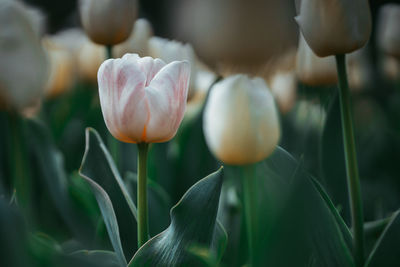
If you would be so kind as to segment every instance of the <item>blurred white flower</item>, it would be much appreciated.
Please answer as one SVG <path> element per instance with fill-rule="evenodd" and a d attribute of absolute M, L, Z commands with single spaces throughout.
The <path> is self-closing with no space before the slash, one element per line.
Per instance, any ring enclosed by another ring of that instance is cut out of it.
<path fill-rule="evenodd" d="M 352 52 L 364 46 L 370 38 L 372 23 L 368 0 L 300 0 L 298 7 L 298 16 L 295 18 L 300 27 L 302 34 L 310 47 L 316 55 L 322 57 L 340 54 L 344 54 Z"/>
<path fill-rule="evenodd" d="M 42 17 L 34 19 L 35 14 L 39 16 L 40 13 L 33 11 L 18 1 L 10 0 L 0 1 L 0 25 L 4 25 L 0 29 L 0 102 L 9 108 L 14 109 L 21 110 L 38 101 L 43 94 L 48 74 L 48 65 L 47 58 L 43 49 L 38 35 L 39 31 L 36 27 L 38 26 L 38 21 L 43 21 Z"/>
<path fill-rule="evenodd" d="M 153 36 L 153 30 L 150 22 L 142 18 L 135 21 L 132 31 L 129 38 L 125 41 L 115 46 L 113 54 L 117 57 L 121 57 L 127 53 L 136 53 L 142 56 L 148 56 L 148 44 L 149 38 Z"/>
<path fill-rule="evenodd" d="M 280 136 L 280 127 L 277 109 L 272 95 L 263 79 L 259 78 L 250 79 L 248 76 L 239 74 L 227 78 L 215 84 L 211 90 L 209 97 L 204 110 L 203 127 L 204 135 L 208 146 L 211 152 L 220 160 L 225 163 L 235 165 L 241 165 L 253 163 L 263 160 L 271 154 L 275 149 L 278 143 Z"/>
<path fill-rule="evenodd" d="M 316 56 L 300 33 L 298 52 L 297 51 L 296 70 L 297 76 L 299 80 L 303 83 L 308 85 L 315 86 L 327 85 L 336 84 L 338 79 L 337 76 L 336 64 L 334 56 L 322 57 L 324 58 Z"/>
<path fill-rule="evenodd" d="M 136 19 L 137 13 L 137 5 L 136 0 L 79 0 L 79 9 L 82 25 L 88 35 L 93 42 L 104 45 L 114 45 L 122 42 L 129 38 L 132 30 L 133 24 Z"/>
<path fill-rule="evenodd" d="M 50 71 L 46 86 L 46 97 L 54 97 L 59 95 L 63 93 L 72 87 L 75 81 L 74 62 L 70 52 L 65 48 L 54 43 L 50 38 L 44 37 L 42 41 L 44 47 L 49 59 L 49 63 Z"/>
<path fill-rule="evenodd" d="M 186 60 L 190 62 L 191 70 L 191 79 L 190 81 L 188 99 L 189 99 L 194 95 L 197 77 L 197 57 L 192 46 L 189 44 L 184 44 L 177 41 L 171 40 L 166 39 L 158 37 L 151 37 L 148 44 L 149 46 L 149 55 L 152 57 L 161 59 L 167 63 L 169 63 L 173 61 Z"/>
<path fill-rule="evenodd" d="M 400 4 L 394 4 L 390 3 L 385 5 L 381 7 L 379 11 L 378 22 L 378 35 L 377 39 L 380 47 L 385 53 L 391 56 L 396 57 L 400 60 Z"/>
<path fill-rule="evenodd" d="M 281 111 L 284 114 L 288 112 L 292 109 L 295 104 L 297 95 L 297 79 L 296 75 L 294 71 L 290 72 L 278 72 L 272 76 L 271 81 L 269 82 L 272 94 L 276 100 Z"/>

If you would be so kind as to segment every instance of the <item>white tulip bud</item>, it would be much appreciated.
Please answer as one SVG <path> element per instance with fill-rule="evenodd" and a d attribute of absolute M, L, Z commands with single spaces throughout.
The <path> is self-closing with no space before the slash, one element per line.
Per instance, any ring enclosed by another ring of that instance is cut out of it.
<path fill-rule="evenodd" d="M 301 0 L 299 7 L 299 15 L 295 18 L 300 27 L 302 33 L 305 39 L 315 54 L 321 57 L 340 54 L 350 53 L 364 46 L 369 39 L 371 32 L 371 16 L 369 6 L 367 0 Z"/>
<path fill-rule="evenodd" d="M 277 109 L 272 95 L 263 79 L 259 78 L 250 79 L 248 76 L 239 74 L 227 78 L 215 84 L 211 90 L 208 100 L 205 107 L 203 123 L 203 129 L 207 144 L 211 152 L 220 160 L 225 163 L 235 165 L 241 165 L 253 163 L 263 160 L 271 154 L 275 149 L 278 143 L 280 136 L 280 128 Z"/>
<path fill-rule="evenodd" d="M 114 45 L 125 41 L 129 36 L 132 30 L 133 24 L 137 15 L 137 7 L 136 0 L 80 0 L 79 4 L 79 8 L 82 25 L 86 32 L 93 42 L 104 45 Z"/>

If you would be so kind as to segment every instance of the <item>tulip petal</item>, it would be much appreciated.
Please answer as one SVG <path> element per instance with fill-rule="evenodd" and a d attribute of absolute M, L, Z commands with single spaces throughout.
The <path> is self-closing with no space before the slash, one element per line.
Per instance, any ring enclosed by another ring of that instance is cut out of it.
<path fill-rule="evenodd" d="M 99 93 L 103 114 L 107 127 L 114 137 L 125 142 L 139 142 L 136 136 L 140 136 L 148 119 L 149 115 L 148 109 L 144 99 L 145 94 L 144 89 L 146 78 L 137 65 L 135 61 L 120 59 L 112 59 L 104 62 L 101 66 L 98 73 Z"/>
<path fill-rule="evenodd" d="M 179 62 L 176 61 L 164 66 L 155 76 L 148 87 L 146 87 L 146 96 L 151 114 L 148 126 L 148 134 L 146 138 L 146 142 L 162 142 L 168 140 L 174 136 L 180 123 L 181 123 L 186 107 L 186 102 L 190 77 L 190 65 L 187 61 Z"/>
<path fill-rule="evenodd" d="M 155 76 L 166 64 L 165 62 L 158 58 L 154 59 L 150 57 L 144 57 L 137 60 L 137 63 L 139 67 L 146 76 L 146 84 L 144 85 L 148 86 L 149 85 L 151 81 Z"/>

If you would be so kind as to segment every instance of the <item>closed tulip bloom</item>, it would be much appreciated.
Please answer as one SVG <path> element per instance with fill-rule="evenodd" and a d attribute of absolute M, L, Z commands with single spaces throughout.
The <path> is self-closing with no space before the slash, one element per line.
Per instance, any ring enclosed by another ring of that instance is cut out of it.
<path fill-rule="evenodd" d="M 106 60 L 100 67 L 98 73 L 99 95 L 103 116 L 108 129 L 115 138 L 121 141 L 131 143 L 151 143 L 164 142 L 173 138 L 182 120 L 185 111 L 190 74 L 190 64 L 185 61 L 177 61 L 167 64 L 162 60 L 149 57 L 140 57 L 136 54 L 126 54 L 122 58 Z"/>
<path fill-rule="evenodd" d="M 136 18 L 137 12 L 136 0 L 80 0 L 79 8 L 82 25 L 86 32 L 93 42 L 104 45 L 114 45 L 125 41 L 129 36 L 132 30 L 133 24 Z"/>
<path fill-rule="evenodd" d="M 263 79 L 259 78 L 250 79 L 247 75 L 238 74 L 227 78 L 215 84 L 211 90 L 204 112 L 203 129 L 207 144 L 211 152 L 220 160 L 225 163 L 235 165 L 243 165 L 258 162 L 269 156 L 275 149 L 278 143 L 280 136 L 280 128 L 277 110 L 273 97 Z"/>
<path fill-rule="evenodd" d="M 12 109 L 21 111 L 23 109 L 38 101 L 43 93 L 48 74 L 47 59 L 38 36 L 39 32 L 37 23 L 43 19 L 33 17 L 39 14 L 31 11 L 18 1 L 10 0 L 4 0 L 0 2 L 0 25 L 4 25 L 0 29 L 0 101 L 2 108 Z"/>
<path fill-rule="evenodd" d="M 378 41 L 381 48 L 386 54 L 400 59 L 400 4 L 386 4 L 380 9 L 379 16 Z"/>
<path fill-rule="evenodd" d="M 367 0 L 299 0 L 300 2 L 298 7 L 299 15 L 295 18 L 300 27 L 302 34 L 309 45 L 316 55 L 323 57 L 331 55 L 343 54 L 352 52 L 364 46 L 367 42 L 371 33 L 371 16 L 369 6 Z"/>
<path fill-rule="evenodd" d="M 314 54 L 314 53 L 308 45 L 300 33 L 299 48 L 298 46 L 296 65 L 296 71 L 298 79 L 303 83 L 312 86 L 322 86 L 327 85 L 336 84 L 338 79 L 337 74 L 336 68 L 336 64 L 334 56 L 330 56 L 321 58 Z"/>

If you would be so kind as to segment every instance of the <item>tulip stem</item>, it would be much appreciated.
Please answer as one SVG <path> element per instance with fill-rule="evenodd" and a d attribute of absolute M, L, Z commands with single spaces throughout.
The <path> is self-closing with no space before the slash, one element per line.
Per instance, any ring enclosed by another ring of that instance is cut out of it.
<path fill-rule="evenodd" d="M 141 247 L 148 239 L 148 212 L 147 189 L 147 166 L 148 144 L 146 143 L 137 143 L 138 148 L 137 169 L 138 180 L 137 185 L 137 202 L 138 220 L 137 224 L 138 240 L 138 247 Z"/>
<path fill-rule="evenodd" d="M 109 133 L 108 136 L 108 147 L 111 155 L 114 160 L 115 164 L 116 165 L 118 169 L 120 169 L 119 162 L 120 150 L 119 152 L 120 145 L 118 141 Z M 105 45 L 106 51 L 106 59 L 110 59 L 113 58 L 113 52 L 112 54 L 113 46 L 109 45 L 107 45 L 106 47 Z"/>
<path fill-rule="evenodd" d="M 244 210 L 245 222 L 247 232 L 248 248 L 249 266 L 254 266 L 254 253 L 255 245 L 254 245 L 257 227 L 257 219 L 256 215 L 257 199 L 256 189 L 257 189 L 255 173 L 255 165 L 253 164 L 247 166 L 243 166 L 243 178 L 242 176 L 243 184 Z"/>
<path fill-rule="evenodd" d="M 339 91 L 343 137 L 345 156 L 347 179 L 349 190 L 350 206 L 351 210 L 352 226 L 354 234 L 354 254 L 356 267 L 364 265 L 364 243 L 363 220 L 363 211 L 359 177 L 356 153 L 351 104 L 351 97 L 348 85 L 345 62 L 345 54 L 336 55 L 337 70 L 339 79 Z"/>

